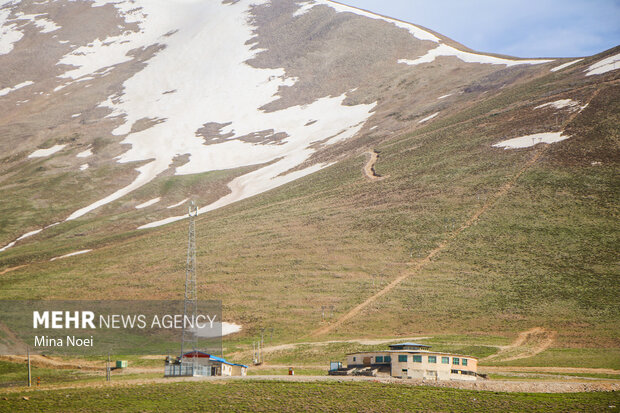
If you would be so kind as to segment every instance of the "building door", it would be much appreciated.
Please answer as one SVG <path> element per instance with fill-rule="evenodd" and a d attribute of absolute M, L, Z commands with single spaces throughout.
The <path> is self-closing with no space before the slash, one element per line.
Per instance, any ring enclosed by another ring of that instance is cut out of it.
<path fill-rule="evenodd" d="M 435 370 L 426 370 L 425 373 L 424 378 L 432 379 L 433 380 L 437 380 L 437 371 Z"/>
<path fill-rule="evenodd" d="M 371 365 L 371 361 L 372 357 L 364 357 L 363 360 L 363 364 L 366 365 Z"/>

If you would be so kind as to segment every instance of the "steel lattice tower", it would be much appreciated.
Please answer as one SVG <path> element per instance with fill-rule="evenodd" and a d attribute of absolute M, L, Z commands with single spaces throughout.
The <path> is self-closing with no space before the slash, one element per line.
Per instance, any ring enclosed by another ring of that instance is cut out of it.
<path fill-rule="evenodd" d="M 188 331 L 185 326 L 185 320 L 195 320 L 197 316 L 197 296 L 196 273 L 196 249 L 195 226 L 195 220 L 198 214 L 198 208 L 192 200 L 188 209 L 189 220 L 188 245 L 186 267 L 185 293 L 184 296 L 184 320 L 182 332 L 181 359 L 187 350 L 197 351 L 197 334 L 193 331 Z"/>

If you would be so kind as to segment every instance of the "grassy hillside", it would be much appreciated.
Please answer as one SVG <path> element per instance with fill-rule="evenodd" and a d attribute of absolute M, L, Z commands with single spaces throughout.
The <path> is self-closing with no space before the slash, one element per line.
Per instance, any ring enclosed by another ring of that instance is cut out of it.
<path fill-rule="evenodd" d="M 7 394 L 0 402 L 1 407 L 15 411 L 108 411 L 119 408 L 125 411 L 158 411 L 168 408 L 178 411 L 305 411 L 409 411 L 413 410 L 436 411 L 489 412 L 506 410 L 535 412 L 568 411 L 617 411 L 618 395 L 612 392 L 604 393 L 542 394 L 486 392 L 372 383 L 296 383 L 261 381 L 233 381 L 229 382 L 156 384 L 147 386 L 128 386 L 105 389 L 95 388 L 38 391 L 28 395 L 28 400 L 24 400 L 21 395 Z"/>
<path fill-rule="evenodd" d="M 501 92 L 453 116 L 442 119 L 412 133 L 389 139 L 377 130 L 373 146 L 380 154 L 375 170 L 386 179 L 370 182 L 362 173 L 366 156 L 353 157 L 291 184 L 199 217 L 197 224 L 200 298 L 222 299 L 226 319 L 243 325 L 243 332 L 228 344 L 243 346 L 263 327 L 274 328 L 274 342 L 310 340 L 310 333 L 326 324 L 321 319 L 321 306 L 334 306 L 332 322 L 403 274 L 408 278 L 320 339 L 448 334 L 514 337 L 516 333 L 538 325 L 558 333 L 553 349 L 561 355 L 559 362 L 579 366 L 588 348 L 620 349 L 618 240 L 620 102 L 616 73 L 584 79 L 581 71 L 592 59 L 581 64 Z M 28 264 L 0 276 L 0 298 L 180 298 L 183 286 L 187 223 L 181 222 L 157 229 L 97 237 L 95 228 L 115 223 L 94 217 L 73 221 L 74 233 L 60 232 L 35 244 L 15 247 L 0 256 L 0 269 Z M 538 132 L 564 130 L 573 137 L 560 143 L 516 150 L 503 150 L 490 146 L 501 140 Z M 533 108 L 539 104 L 569 98 L 590 104 L 579 114 Z M 591 367 L 620 366 L 618 350 L 597 350 Z M 49 262 L 50 257 L 86 247 L 95 251 L 78 257 Z M 417 265 L 440 244 L 444 247 L 422 268 Z M 479 219 L 469 227 L 468 221 L 481 211 Z M 536 363 L 546 364 L 546 351 Z"/>

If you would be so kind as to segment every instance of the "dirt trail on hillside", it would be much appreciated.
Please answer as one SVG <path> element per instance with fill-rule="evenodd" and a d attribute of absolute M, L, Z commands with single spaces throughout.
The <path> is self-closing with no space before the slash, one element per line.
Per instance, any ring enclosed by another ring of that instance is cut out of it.
<path fill-rule="evenodd" d="M 264 347 L 261 350 L 262 354 L 285 350 L 291 350 L 303 345 L 318 346 L 324 346 L 329 344 L 348 343 L 355 343 L 363 345 L 379 345 L 399 341 L 420 340 L 432 338 L 427 336 L 425 337 L 418 336 L 416 337 L 401 337 L 382 339 L 363 339 L 337 340 L 333 340 L 317 342 L 308 342 L 290 343 Z M 239 351 L 234 353 L 230 353 L 229 356 L 237 356 L 245 354 L 252 354 L 253 350 L 249 349 L 247 350 Z"/>
<path fill-rule="evenodd" d="M 377 174 L 374 168 L 376 163 L 378 159 L 379 153 L 375 150 L 371 150 L 364 153 L 369 155 L 369 160 L 365 165 L 363 169 L 365 175 L 368 179 L 372 181 L 376 181 L 384 179 L 389 176 L 382 176 Z"/>
<path fill-rule="evenodd" d="M 441 252 L 459 235 L 475 223 L 483 213 L 489 209 L 511 189 L 524 172 L 537 162 L 550 145 L 545 145 L 542 149 L 538 150 L 530 160 L 506 183 L 502 186 L 496 194 L 492 197 L 480 208 L 459 228 L 454 231 L 425 257 L 414 262 L 410 270 L 396 278 L 381 290 L 367 299 L 339 318 L 336 322 L 322 327 L 311 333 L 312 336 L 318 336 L 323 335 L 333 330 L 361 312 L 365 308 L 390 291 L 406 279 L 411 276 L 416 274 L 431 262 L 433 258 Z"/>
<path fill-rule="evenodd" d="M 508 361 L 531 357 L 544 351 L 550 347 L 554 343 L 557 333 L 540 327 L 536 327 L 520 333 L 512 344 L 504 347 L 497 353 L 489 356 L 482 360 Z"/>
<path fill-rule="evenodd" d="M 459 228 L 454 231 L 425 257 L 414 262 L 411 269 L 399 276 L 382 289 L 346 313 L 333 323 L 319 328 L 310 334 L 313 336 L 318 336 L 323 335 L 333 330 L 341 325 L 346 321 L 357 315 L 365 308 L 389 292 L 409 277 L 416 274 L 430 263 L 434 257 L 444 250 L 454 239 L 478 220 L 480 216 L 490 208 L 510 190 L 523 173 L 533 165 L 544 153 L 548 145 L 540 149 L 534 155 L 518 172 L 511 180 L 504 184 L 496 194 L 492 197 L 479 209 Z"/>
<path fill-rule="evenodd" d="M 19 265 L 14 267 L 10 267 L 5 269 L 1 271 L 0 270 L 0 275 L 2 275 L 9 272 L 22 268 L 27 266 L 27 264 L 22 264 L 24 265 Z"/>
<path fill-rule="evenodd" d="M 540 159 L 550 146 L 549 144 L 539 145 L 540 147 L 534 154 L 510 180 L 500 187 L 500 189 L 491 197 L 460 227 L 449 234 L 447 238 L 436 247 L 424 258 L 416 261 L 412 264 L 412 268 L 392 281 L 384 288 L 350 310 L 333 323 L 321 327 L 312 332 L 310 336 L 318 336 L 326 334 L 330 332 L 357 315 L 364 309 L 392 290 L 406 279 L 413 275 L 417 274 L 432 261 L 433 258 L 445 249 L 463 232 L 477 222 L 481 215 L 491 208 L 511 190 L 522 175 Z M 603 86 L 599 86 L 588 99 L 585 105 L 587 105 L 597 96 Z M 564 124 L 564 128 L 578 116 L 581 112 L 574 112 L 567 120 Z"/>

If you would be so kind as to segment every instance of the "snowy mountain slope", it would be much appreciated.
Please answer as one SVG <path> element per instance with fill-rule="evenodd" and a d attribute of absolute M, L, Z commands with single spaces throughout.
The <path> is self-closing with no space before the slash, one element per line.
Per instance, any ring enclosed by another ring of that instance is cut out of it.
<path fill-rule="evenodd" d="M 32 219 L 22 217 L 19 206 L 7 205 L 4 211 L 16 221 L 3 227 L 4 245 L 38 234 L 45 228 L 105 211 L 110 216 L 129 210 L 123 201 L 159 178 L 230 170 L 216 191 L 185 193 L 152 206 L 158 210 L 146 221 L 140 216 L 129 227 L 148 228 L 181 219 L 182 209 L 165 208 L 189 196 L 197 197 L 203 213 L 274 188 L 324 168 L 370 144 L 426 124 L 482 98 L 484 94 L 549 72 L 550 61 L 500 58 L 457 49 L 452 42 L 419 27 L 328 1 L 254 0 L 65 1 L 6 1 L 1 8 L 0 68 L 0 148 L 5 155 L 2 164 L 2 185 L 9 185 L 27 169 L 45 184 L 45 191 L 70 191 L 76 198 L 56 200 L 53 194 L 38 194 L 47 201 L 32 206 L 32 191 L 16 192 L 15 196 L 35 212 L 54 204 L 55 212 Z M 69 173 L 74 181 L 71 189 L 57 176 Z M 149 194 L 148 198 L 135 199 L 134 206 L 166 194 Z M 37 156 L 39 172 L 33 171 L 32 156 Z"/>

